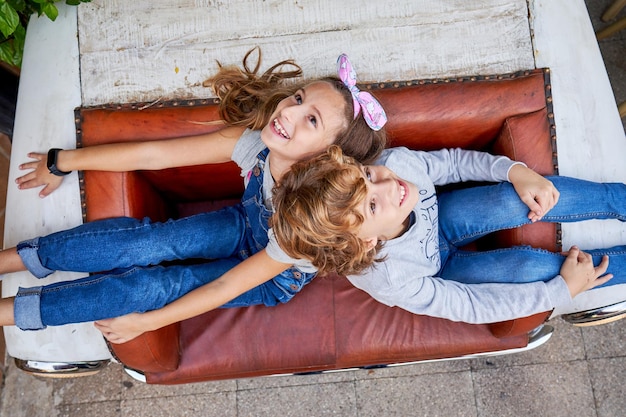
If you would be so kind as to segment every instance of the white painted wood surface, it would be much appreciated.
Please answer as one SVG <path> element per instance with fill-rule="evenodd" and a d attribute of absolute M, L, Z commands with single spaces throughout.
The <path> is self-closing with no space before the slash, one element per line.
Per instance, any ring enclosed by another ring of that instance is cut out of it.
<path fill-rule="evenodd" d="M 80 105 L 80 87 L 76 17 L 76 9 L 62 6 L 56 22 L 51 22 L 46 18 L 33 18 L 28 28 L 19 87 L 13 138 L 5 220 L 4 247 L 12 247 L 22 240 L 72 227 L 82 223 L 78 181 L 75 173 L 71 174 L 60 188 L 47 198 L 43 199 L 38 197 L 39 190 L 18 190 L 13 180 L 24 173 L 18 170 L 18 164 L 27 161 L 26 154 L 32 151 L 45 152 L 52 147 L 76 147 L 73 108 Z M 110 354 L 100 333 L 89 323 L 50 327 L 43 331 L 25 332 L 11 326 L 4 327 L 8 355 L 22 359 L 49 361 L 84 361 L 110 358 Z M 19 286 L 30 287 L 74 279 L 85 274 L 58 272 L 42 280 L 37 279 L 27 272 L 4 275 L 2 287 L 3 296 L 15 295 Z"/>
<path fill-rule="evenodd" d="M 71 147 L 75 144 L 73 110 L 75 106 L 206 97 L 211 93 L 200 83 L 216 71 L 216 59 L 225 64 L 239 64 L 246 51 L 259 44 L 264 52 L 264 68 L 287 57 L 297 60 L 309 78 L 333 73 L 337 56 L 344 51 L 352 58 L 362 82 L 451 77 L 461 75 L 504 73 L 538 67 L 551 67 L 561 174 L 593 179 L 626 181 L 626 172 L 620 156 L 624 155 L 624 134 L 583 0 L 530 0 L 531 22 L 526 0 L 402 0 L 389 3 L 347 0 L 339 4 L 326 0 L 267 1 L 227 0 L 95 0 L 77 8 L 61 5 L 57 22 L 35 19 L 29 27 L 17 109 L 6 217 L 5 248 L 27 238 L 76 225 L 81 221 L 76 177 L 71 176 L 59 190 L 42 201 L 35 191 L 18 191 L 12 183 L 19 174 L 17 167 L 31 150 L 44 151 L 53 146 Z M 108 357 L 99 334 L 88 325 L 54 327 L 42 332 L 20 332 L 13 328 L 6 328 L 9 355 L 25 359 L 48 360 L 93 360 Z M 606 222 L 599 226 L 584 223 L 579 229 L 564 225 L 564 245 L 574 242 L 583 247 L 599 247 L 626 242 L 621 226 Z M 22 273 L 5 277 L 3 296 L 14 294 L 18 285 L 29 286 L 78 276 L 58 273 L 42 282 Z M 621 294 L 613 290 L 582 299 L 580 307 L 603 304 L 609 296 L 626 298 L 626 288 Z"/>
<path fill-rule="evenodd" d="M 609 80 L 588 14 L 583 0 L 532 0 L 530 4 L 532 25 L 534 33 L 536 62 L 538 67 L 550 67 L 552 71 L 552 82 L 553 104 L 557 134 L 559 173 L 563 175 L 603 182 L 609 181 L 626 182 L 626 138 Z M 575 244 L 584 249 L 602 248 L 626 244 L 626 224 L 612 220 L 608 221 L 589 221 L 562 225 L 564 250 Z M 585 310 L 592 306 L 602 306 L 608 303 L 626 300 L 626 284 L 589 291 L 577 297 L 575 311 Z"/>
<path fill-rule="evenodd" d="M 534 67 L 526 0 L 435 1 L 429 0 L 368 1 L 302 0 L 295 1 L 217 0 L 181 0 L 133 1 L 95 0 L 79 7 L 80 52 L 83 104 L 88 105 L 210 96 L 210 90 L 201 86 L 201 82 L 216 72 L 216 59 L 225 64 L 239 64 L 247 51 L 257 45 L 262 47 L 264 68 L 284 59 L 292 58 L 305 69 L 306 78 L 334 74 L 337 56 L 345 51 L 356 66 L 360 81 L 381 81 L 511 72 Z"/>

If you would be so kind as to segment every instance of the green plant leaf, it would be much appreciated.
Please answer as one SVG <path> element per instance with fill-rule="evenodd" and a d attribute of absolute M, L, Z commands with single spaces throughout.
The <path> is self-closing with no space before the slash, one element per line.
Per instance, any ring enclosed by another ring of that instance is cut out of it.
<path fill-rule="evenodd" d="M 54 4 L 52 3 L 45 3 L 42 8 L 42 11 L 50 20 L 55 21 L 58 16 L 58 10 Z"/>
<path fill-rule="evenodd" d="M 19 24 L 16 29 L 13 35 L 14 39 L 14 48 L 16 55 L 17 60 L 20 62 L 19 66 L 21 66 L 21 63 L 23 53 L 26 34 L 26 28 L 21 24 Z"/>
<path fill-rule="evenodd" d="M 20 24 L 14 33 L 13 44 L 13 65 L 17 66 L 21 68 L 24 49 L 25 32 L 25 28 Z"/>
<path fill-rule="evenodd" d="M 12 65 L 21 66 L 21 56 L 16 61 L 15 56 L 15 50 L 13 46 L 13 40 L 9 40 L 0 44 L 0 60 Z"/>
<path fill-rule="evenodd" d="M 36 12 L 40 17 L 43 13 L 53 22 L 58 16 L 58 10 L 55 4 L 58 0 L 0 0 L 0 60 L 19 67 L 21 64 L 23 53 L 26 29 L 25 27 L 31 14 Z M 92 0 L 65 0 L 66 4 L 76 6 L 82 3 L 88 3 Z"/>
<path fill-rule="evenodd" d="M 0 1 L 0 30 L 7 39 L 14 31 L 19 24 L 19 17 L 16 11 L 5 1 Z"/>
<path fill-rule="evenodd" d="M 26 4 L 25 0 L 6 0 L 9 5 L 19 13 L 24 11 L 26 8 Z"/>

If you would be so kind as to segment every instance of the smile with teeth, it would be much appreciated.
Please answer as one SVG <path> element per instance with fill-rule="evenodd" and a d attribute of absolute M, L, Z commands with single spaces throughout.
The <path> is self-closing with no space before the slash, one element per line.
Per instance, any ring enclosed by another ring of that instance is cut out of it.
<path fill-rule="evenodd" d="M 405 184 L 399 182 L 400 188 L 400 200 L 399 205 L 402 205 L 404 201 L 407 191 Z"/>
<path fill-rule="evenodd" d="M 278 134 L 286 139 L 290 139 L 290 137 L 282 126 L 279 122 L 278 119 L 274 119 L 273 124 L 275 130 Z"/>

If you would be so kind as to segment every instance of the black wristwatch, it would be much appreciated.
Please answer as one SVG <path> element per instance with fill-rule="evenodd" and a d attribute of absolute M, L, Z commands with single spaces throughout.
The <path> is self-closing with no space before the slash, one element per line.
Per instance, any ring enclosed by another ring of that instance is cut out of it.
<path fill-rule="evenodd" d="M 48 151 L 47 160 L 47 167 L 50 173 L 57 176 L 63 176 L 67 175 L 71 173 L 71 171 L 67 172 L 59 170 L 56 165 L 57 161 L 58 152 L 63 149 L 57 148 L 53 148 Z"/>

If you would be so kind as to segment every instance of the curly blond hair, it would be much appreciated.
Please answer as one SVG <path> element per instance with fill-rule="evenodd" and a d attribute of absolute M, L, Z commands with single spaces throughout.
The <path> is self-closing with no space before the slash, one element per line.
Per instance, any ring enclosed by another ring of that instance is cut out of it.
<path fill-rule="evenodd" d="M 219 72 L 202 84 L 212 88 L 220 101 L 220 116 L 227 124 L 246 127 L 258 131 L 270 122 L 270 118 L 280 101 L 290 96 L 305 85 L 317 81 L 322 81 L 330 84 L 344 97 L 345 105 L 341 111 L 346 121 L 344 129 L 336 133 L 334 144 L 340 146 L 345 154 L 353 157 L 360 162 L 370 164 L 377 158 L 385 147 L 387 140 L 385 130 L 372 131 L 361 116 L 353 117 L 353 102 L 350 90 L 336 77 L 326 77 L 314 80 L 294 82 L 302 75 L 302 69 L 292 60 L 284 60 L 272 66 L 263 73 L 259 74 L 261 63 L 261 52 L 259 47 L 255 47 L 245 55 L 241 68 L 234 66 L 223 66 L 218 62 Z M 255 50 L 258 54 L 257 62 L 252 67 L 248 61 Z"/>
<path fill-rule="evenodd" d="M 380 245 L 373 249 L 357 236 L 364 219 L 359 209 L 367 194 L 367 188 L 361 172 L 360 166 L 353 158 L 346 156 L 338 146 L 332 145 L 327 151 L 309 160 L 296 163 L 282 178 L 280 184 L 275 187 L 273 200 L 275 211 L 271 222 L 278 244 L 290 257 L 310 260 L 322 275 L 333 271 L 345 275 L 356 275 L 373 264 Z"/>

